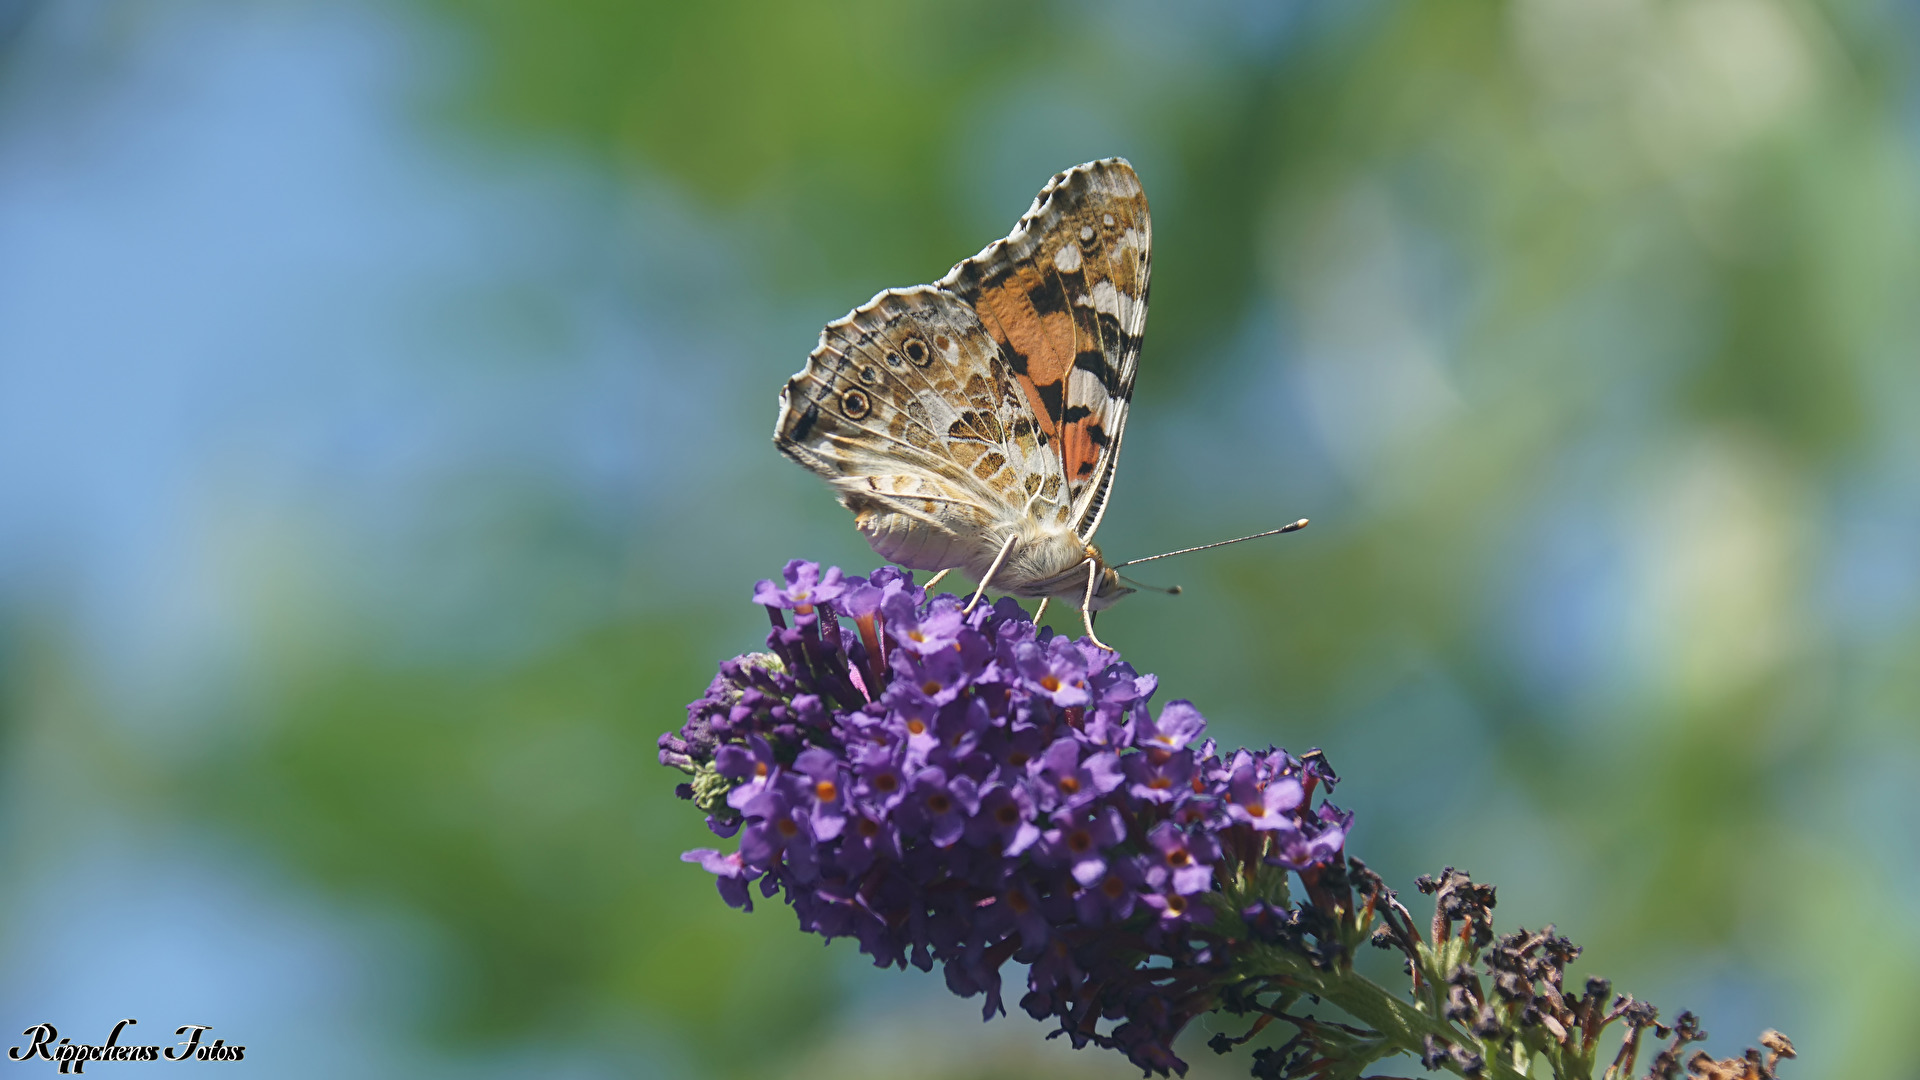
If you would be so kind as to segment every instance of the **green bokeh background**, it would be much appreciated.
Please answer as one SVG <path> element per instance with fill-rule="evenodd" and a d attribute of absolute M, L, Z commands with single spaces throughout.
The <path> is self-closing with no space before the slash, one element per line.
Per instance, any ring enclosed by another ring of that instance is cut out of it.
<path fill-rule="evenodd" d="M 1350 846 L 1400 884 L 1450 863 L 1499 884 L 1506 925 L 1556 922 L 1621 989 L 1701 1012 L 1725 1055 L 1776 1025 L 1797 1039 L 1800 1077 L 1920 1077 L 1908 1029 L 1920 990 L 1920 86 L 1912 5 L 1841 0 L 1457 0 L 1445 3 L 676 3 L 486 0 L 332 6 L 286 2 L 0 6 L 0 532 L 0 1021 L 86 1035 L 120 1017 L 224 1025 L 259 1075 L 1130 1076 L 1119 1057 L 1069 1053 L 1021 1015 L 986 1026 L 933 975 L 865 970 L 851 946 L 802 939 L 777 903 L 741 916 L 676 855 L 705 835 L 651 749 L 723 658 L 758 642 L 750 585 L 796 555 L 865 570 L 875 561 L 822 487 L 771 450 L 774 393 L 825 323 L 884 287 L 925 282 L 1004 232 L 1050 173 L 1095 156 L 1129 156 L 1147 188 L 1156 223 L 1154 301 L 1125 458 L 1100 541 L 1121 558 L 1312 518 L 1304 534 L 1160 565 L 1183 597 L 1137 596 L 1101 622 L 1103 635 L 1236 742 L 1326 747 L 1359 822 Z M 1194 1042 L 1204 1076 L 1245 1074 Z"/>

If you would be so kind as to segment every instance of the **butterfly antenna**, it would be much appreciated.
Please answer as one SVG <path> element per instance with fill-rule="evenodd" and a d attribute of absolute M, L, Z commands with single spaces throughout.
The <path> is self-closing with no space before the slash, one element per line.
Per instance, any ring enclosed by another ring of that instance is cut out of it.
<path fill-rule="evenodd" d="M 1115 569 L 1126 566 L 1219 547 L 1265 537 L 1293 532 L 1303 528 L 1308 524 L 1308 519 L 1303 518 L 1280 528 L 1228 540 L 1171 551 L 1153 556 L 1130 560 L 1112 565 Z"/>

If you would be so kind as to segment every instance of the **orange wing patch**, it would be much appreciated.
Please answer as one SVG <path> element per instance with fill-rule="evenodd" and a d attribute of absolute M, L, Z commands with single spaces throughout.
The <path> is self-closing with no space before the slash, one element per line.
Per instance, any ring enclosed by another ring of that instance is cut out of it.
<path fill-rule="evenodd" d="M 974 303 L 983 323 L 1006 354 L 1015 377 L 1029 399 L 1038 427 L 1050 440 L 1058 437 L 1065 409 L 1065 383 L 1074 362 L 1077 330 L 1073 316 L 1058 298 L 1059 286 L 1033 265 L 1027 265 L 982 291 Z"/>

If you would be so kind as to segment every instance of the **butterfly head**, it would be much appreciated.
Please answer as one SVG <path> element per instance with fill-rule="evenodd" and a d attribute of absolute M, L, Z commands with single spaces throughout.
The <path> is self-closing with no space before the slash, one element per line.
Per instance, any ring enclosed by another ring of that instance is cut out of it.
<path fill-rule="evenodd" d="M 1137 591 L 1123 582 L 1117 570 L 1106 564 L 1097 547 L 1089 544 L 1087 548 L 1087 557 L 1097 568 L 1096 586 L 1091 600 L 1090 609 L 1097 611 L 1110 607 L 1120 599 Z M 1077 595 L 1071 598 L 1077 600 L 1082 596 Z"/>

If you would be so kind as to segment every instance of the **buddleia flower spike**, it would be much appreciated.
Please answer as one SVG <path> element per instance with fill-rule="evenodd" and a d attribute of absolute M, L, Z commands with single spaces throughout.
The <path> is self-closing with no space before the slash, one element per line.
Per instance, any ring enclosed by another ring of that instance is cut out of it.
<path fill-rule="evenodd" d="M 727 660 L 677 730 L 660 737 L 660 761 L 688 775 L 679 790 L 735 850 L 691 850 L 682 857 L 713 875 L 724 903 L 751 912 L 754 895 L 783 898 L 806 933 L 853 938 L 878 967 L 940 968 L 951 991 L 982 1000 L 983 1018 L 1005 1014 L 1009 963 L 1019 1007 L 1077 1046 L 1115 1049 L 1150 1076 L 1186 1073 L 1174 1043 L 1197 1016 L 1244 1017 L 1242 1034 L 1218 1033 L 1207 1045 L 1221 1054 L 1273 1033 L 1249 1058 L 1254 1078 L 1355 1078 L 1376 1061 L 1401 1055 L 1455 1075 L 1519 1080 L 1540 1059 L 1554 1077 L 1591 1079 L 1611 1046 L 1607 1080 L 1632 1079 L 1648 1031 L 1660 1042 L 1642 1077 L 1770 1080 L 1792 1045 L 1771 1031 L 1759 1051 L 1721 1061 L 1683 1048 L 1706 1037 L 1688 1012 L 1663 1025 L 1656 1010 L 1594 979 L 1570 988 L 1565 970 L 1580 949 L 1550 929 L 1494 933 L 1495 889 L 1451 868 L 1417 883 L 1434 905 L 1424 924 L 1349 848 L 1355 817 L 1326 798 L 1339 780 L 1323 753 L 1219 748 L 1196 705 L 1180 698 L 1155 705 L 1159 682 L 1095 643 L 1038 627 L 1012 599 L 969 607 L 951 593 L 929 597 L 908 572 L 886 567 L 862 578 L 797 560 L 752 592 L 772 621 L 765 649 Z M 1356 973 L 1353 957 L 1366 944 L 1403 953 L 1409 985 L 1397 994 Z"/>

